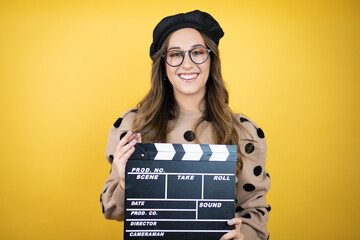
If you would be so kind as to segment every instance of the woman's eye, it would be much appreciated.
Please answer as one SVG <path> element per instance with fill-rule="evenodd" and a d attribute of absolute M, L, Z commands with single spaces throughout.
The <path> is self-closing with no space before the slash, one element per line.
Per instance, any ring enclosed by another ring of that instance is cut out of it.
<path fill-rule="evenodd" d="M 172 52 L 168 53 L 168 56 L 171 57 L 177 57 L 181 56 L 181 53 L 179 52 Z"/>
<path fill-rule="evenodd" d="M 193 50 L 192 53 L 192 55 L 200 55 L 204 54 L 204 51 L 200 50 Z"/>

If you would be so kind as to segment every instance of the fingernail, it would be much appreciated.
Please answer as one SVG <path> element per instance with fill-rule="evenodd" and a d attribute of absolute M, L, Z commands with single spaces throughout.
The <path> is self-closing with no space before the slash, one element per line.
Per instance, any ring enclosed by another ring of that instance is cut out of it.
<path fill-rule="evenodd" d="M 134 138 L 131 142 L 131 143 L 135 143 L 135 139 Z"/>
<path fill-rule="evenodd" d="M 140 134 L 141 133 L 136 133 L 136 136 L 139 136 Z"/>
<path fill-rule="evenodd" d="M 132 147 L 131 150 L 134 150 L 136 148 Z"/>
<path fill-rule="evenodd" d="M 228 220 L 227 222 L 228 224 L 232 224 L 234 222 L 232 220 Z"/>
<path fill-rule="evenodd" d="M 130 130 L 129 132 L 128 130 L 126 135 L 129 135 L 130 134 Z"/>
<path fill-rule="evenodd" d="M 222 238 L 218 239 L 221 240 L 222 240 Z"/>

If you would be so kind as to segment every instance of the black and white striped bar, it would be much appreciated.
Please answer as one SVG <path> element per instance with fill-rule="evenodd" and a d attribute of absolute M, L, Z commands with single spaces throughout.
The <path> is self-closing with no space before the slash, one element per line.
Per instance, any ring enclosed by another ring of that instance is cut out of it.
<path fill-rule="evenodd" d="M 201 160 L 206 161 L 236 161 L 237 158 L 236 145 L 197 144 L 181 144 L 159 143 L 139 143 L 135 145 L 136 151 L 129 159 L 138 159 L 161 160 L 184 160 L 197 161 Z"/>
<path fill-rule="evenodd" d="M 201 239 L 205 240 L 218 239 L 232 227 L 227 226 L 226 221 L 234 216 L 235 196 L 235 178 L 237 155 L 236 146 L 228 145 L 173 144 L 155 143 L 156 144 L 145 143 L 135 145 L 135 151 L 127 163 L 125 177 L 125 208 L 124 239 L 162 239 L 166 240 L 175 239 Z"/>

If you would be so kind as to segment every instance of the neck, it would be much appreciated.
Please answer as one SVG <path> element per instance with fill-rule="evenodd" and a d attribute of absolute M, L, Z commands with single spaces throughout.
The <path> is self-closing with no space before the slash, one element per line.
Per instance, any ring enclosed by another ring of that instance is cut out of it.
<path fill-rule="evenodd" d="M 204 96 L 192 96 L 182 95 L 181 97 L 177 96 L 175 96 L 175 99 L 180 109 L 184 111 L 200 111 L 203 109 L 204 101 Z"/>

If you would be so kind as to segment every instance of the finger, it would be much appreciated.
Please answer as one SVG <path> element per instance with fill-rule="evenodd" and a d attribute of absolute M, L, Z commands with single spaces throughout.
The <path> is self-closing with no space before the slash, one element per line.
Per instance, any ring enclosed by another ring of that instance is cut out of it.
<path fill-rule="evenodd" d="M 232 230 L 228 232 L 221 237 L 220 240 L 231 240 L 236 237 L 236 231 L 234 230 Z"/>
<path fill-rule="evenodd" d="M 122 166 L 123 171 L 125 171 L 125 169 L 127 161 L 131 155 L 135 150 L 135 147 L 132 147 L 121 157 L 120 162 Z M 125 172 L 122 173 L 124 174 L 120 174 L 120 182 L 119 180 L 120 188 L 123 190 L 125 190 Z M 130 145 L 129 143 L 128 145 Z"/>
<path fill-rule="evenodd" d="M 242 220 L 239 218 L 234 218 L 230 220 L 226 223 L 230 226 L 231 226 L 235 225 L 235 229 L 233 230 L 231 231 L 233 231 L 235 235 L 231 237 L 235 240 L 243 240 L 243 235 L 240 231 L 240 228 L 242 224 Z"/>
<path fill-rule="evenodd" d="M 125 145 L 135 139 L 137 143 L 138 142 L 141 142 L 141 137 L 140 133 L 135 133 L 137 134 L 132 133 L 130 137 L 128 139 L 127 143 L 125 143 Z"/>
<path fill-rule="evenodd" d="M 126 159 L 125 164 L 127 161 L 135 150 L 135 148 L 133 145 L 122 157 L 125 161 Z"/>
<path fill-rule="evenodd" d="M 120 157 L 118 161 L 115 162 L 116 165 L 119 170 L 119 174 L 122 179 L 123 175 L 124 173 L 125 175 L 125 171 L 126 165 L 128 160 L 135 150 L 135 147 L 133 146 Z"/>
<path fill-rule="evenodd" d="M 245 238 L 243 234 L 241 233 L 237 233 L 237 236 L 232 239 L 233 240 L 244 240 Z"/>
<path fill-rule="evenodd" d="M 239 218 L 234 218 L 230 220 L 226 223 L 230 226 L 235 225 L 235 229 L 237 230 L 238 228 L 239 230 L 242 224 L 242 220 Z"/>
<path fill-rule="evenodd" d="M 135 146 L 136 142 L 136 140 L 134 139 L 132 140 L 127 144 L 121 148 L 120 149 L 117 155 L 118 155 L 119 159 L 123 158 L 123 157 L 131 148 Z M 128 158 L 124 159 L 124 160 L 128 160 L 126 159 Z"/>
<path fill-rule="evenodd" d="M 116 152 L 119 152 L 122 147 L 128 142 L 129 142 L 130 139 L 132 135 L 132 132 L 130 131 L 128 131 L 125 136 L 121 138 L 121 139 L 118 143 L 116 150 Z"/>
<path fill-rule="evenodd" d="M 240 231 L 240 230 L 242 223 L 237 224 L 235 225 L 235 229 L 236 231 Z"/>
<path fill-rule="evenodd" d="M 120 161 L 122 157 L 124 162 L 124 159 L 126 164 L 128 158 L 123 158 L 124 154 L 126 154 L 130 149 L 136 145 L 136 143 L 141 142 L 141 138 L 140 133 L 136 133 L 138 134 L 133 134 L 129 137 L 129 140 L 128 144 L 124 145 L 125 146 L 119 147 L 119 148 L 115 155 L 116 155 L 116 159 L 120 159 L 118 160 Z M 120 144 L 119 146 L 121 146 Z"/>
<path fill-rule="evenodd" d="M 136 133 L 135 136 L 137 142 L 141 143 L 142 141 L 141 134 L 140 133 Z"/>
<path fill-rule="evenodd" d="M 126 152 L 125 150 L 124 154 L 119 158 L 119 161 L 117 163 L 119 167 L 121 167 L 122 170 L 125 171 L 126 165 L 128 160 L 135 150 L 135 148 L 133 144 L 136 144 L 132 142 L 134 141 L 134 139 L 131 143 L 131 144 L 126 145 L 126 148 L 130 147 L 129 148 Z"/>
<path fill-rule="evenodd" d="M 135 147 L 136 141 L 134 138 L 130 143 L 124 146 L 122 150 L 124 152 L 118 160 L 116 159 L 114 159 L 114 164 L 116 164 L 118 172 L 120 178 L 119 185 L 120 183 L 120 187 L 123 191 L 125 188 L 125 171 L 126 165 L 128 160 L 135 150 Z"/>

